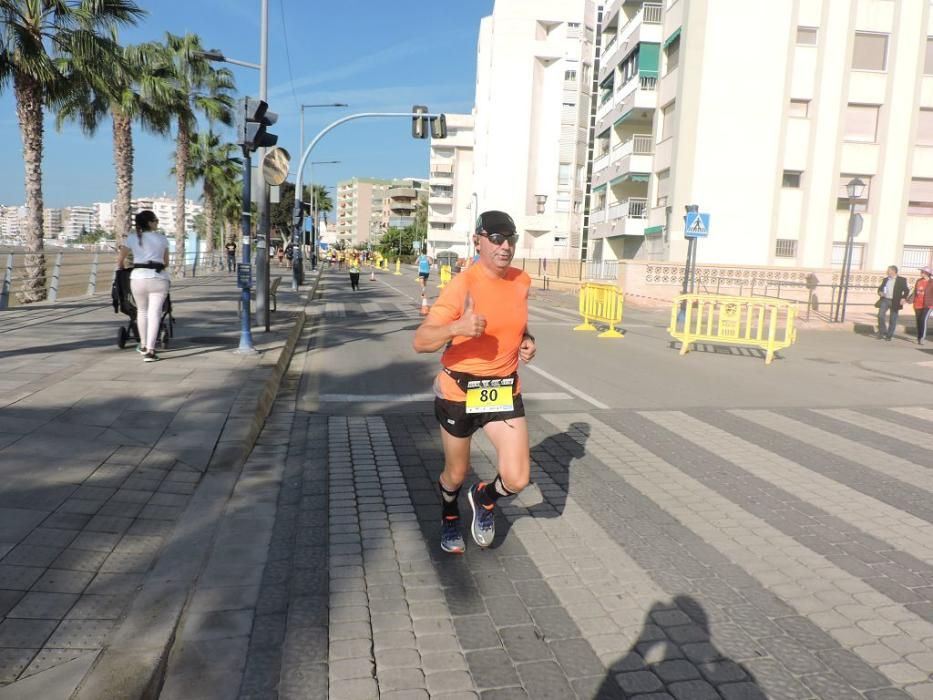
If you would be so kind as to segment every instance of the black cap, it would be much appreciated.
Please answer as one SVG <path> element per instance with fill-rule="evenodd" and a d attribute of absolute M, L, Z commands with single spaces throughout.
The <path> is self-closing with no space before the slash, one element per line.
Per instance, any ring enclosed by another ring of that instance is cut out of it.
<path fill-rule="evenodd" d="M 516 231 L 516 226 L 513 220 L 506 212 L 494 210 L 481 213 L 476 222 L 476 227 L 475 231 L 477 234 L 500 233 L 510 233 L 514 234 Z"/>

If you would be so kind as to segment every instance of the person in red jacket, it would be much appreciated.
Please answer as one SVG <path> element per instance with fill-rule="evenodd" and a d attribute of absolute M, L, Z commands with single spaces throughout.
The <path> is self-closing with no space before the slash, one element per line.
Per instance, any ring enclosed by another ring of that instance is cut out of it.
<path fill-rule="evenodd" d="M 924 345 L 930 317 L 933 313 L 933 276 L 933 268 L 926 267 L 921 270 L 921 276 L 916 283 L 908 301 L 913 303 L 916 318 L 917 340 L 919 345 Z"/>

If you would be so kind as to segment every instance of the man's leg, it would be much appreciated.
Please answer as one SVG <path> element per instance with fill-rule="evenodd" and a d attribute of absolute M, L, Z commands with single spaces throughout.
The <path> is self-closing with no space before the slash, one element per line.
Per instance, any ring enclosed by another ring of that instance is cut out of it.
<path fill-rule="evenodd" d="M 891 303 L 890 322 L 888 327 L 888 331 L 887 338 L 889 339 L 893 336 L 896 331 L 897 322 L 899 314 L 899 307 Z"/>
<path fill-rule="evenodd" d="M 484 429 L 497 452 L 497 475 L 493 481 L 476 485 L 469 491 L 468 496 L 473 512 L 471 532 L 476 543 L 486 548 L 491 545 L 495 535 L 493 508 L 499 499 L 517 494 L 528 485 L 530 477 L 530 453 L 527 421 L 525 417 L 518 417 L 503 421 L 493 421 L 485 425 Z"/>
<path fill-rule="evenodd" d="M 469 468 L 471 437 L 455 437 L 441 427 L 441 436 L 445 457 L 445 467 L 438 481 L 441 497 L 442 514 L 441 549 L 451 553 L 464 553 L 465 545 L 459 526 L 460 518 L 458 500 L 461 488 Z"/>
<path fill-rule="evenodd" d="M 886 318 L 888 309 L 891 303 L 886 299 L 882 298 L 880 302 L 878 317 L 878 333 L 879 337 L 883 337 L 887 335 Z"/>

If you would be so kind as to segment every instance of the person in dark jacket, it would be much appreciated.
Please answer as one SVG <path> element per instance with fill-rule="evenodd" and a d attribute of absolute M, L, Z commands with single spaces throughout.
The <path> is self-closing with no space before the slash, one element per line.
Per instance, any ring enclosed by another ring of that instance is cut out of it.
<path fill-rule="evenodd" d="M 930 317 L 933 313 L 933 276 L 933 268 L 926 267 L 921 270 L 921 277 L 917 280 L 908 300 L 913 306 L 915 313 L 918 345 L 924 345 Z"/>
<path fill-rule="evenodd" d="M 910 293 L 906 278 L 898 275 L 898 268 L 892 265 L 887 268 L 887 275 L 878 288 L 879 299 L 876 305 L 879 309 L 878 318 L 878 332 L 876 337 L 890 341 L 895 331 L 899 312 Z M 888 323 L 885 322 L 890 312 L 890 318 Z"/>

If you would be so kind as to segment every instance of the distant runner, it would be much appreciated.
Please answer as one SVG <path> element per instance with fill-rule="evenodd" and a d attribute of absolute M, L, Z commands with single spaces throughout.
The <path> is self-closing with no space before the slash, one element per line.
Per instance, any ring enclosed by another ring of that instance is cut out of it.
<path fill-rule="evenodd" d="M 498 473 L 493 482 L 473 484 L 467 494 L 472 511 L 471 535 L 478 546 L 487 547 L 494 541 L 495 529 L 493 510 L 499 498 L 515 495 L 528 485 L 530 472 L 529 435 L 517 372 L 520 359 L 527 364 L 536 354 L 535 338 L 528 331 L 528 294 L 531 282 L 526 272 L 510 266 L 517 238 L 515 223 L 507 213 L 487 210 L 477 220 L 474 242 L 479 251 L 479 261 L 448 282 L 414 337 L 413 348 L 424 354 L 445 348 L 441 361 L 442 369 L 434 381 L 435 414 L 440 424 L 446 463 L 438 481 L 442 500 L 441 548 L 446 552 L 461 553 L 466 549 L 459 527 L 458 496 L 469 469 L 471 436 L 482 427 L 497 451 Z"/>
<path fill-rule="evenodd" d="M 432 259 L 427 254 L 421 254 L 417 259 L 419 279 L 419 283 L 423 291 L 425 288 L 430 274 L 431 266 L 433 263 Z"/>

